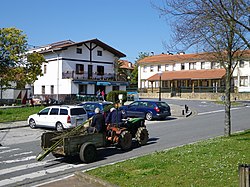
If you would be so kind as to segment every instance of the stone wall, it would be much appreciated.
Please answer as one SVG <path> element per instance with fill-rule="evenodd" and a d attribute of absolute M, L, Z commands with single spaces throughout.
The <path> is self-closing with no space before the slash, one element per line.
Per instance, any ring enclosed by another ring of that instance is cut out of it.
<path fill-rule="evenodd" d="M 161 96 L 161 98 L 165 99 L 174 98 L 191 99 L 211 100 L 221 100 L 224 95 L 224 93 L 182 93 L 180 96 L 176 97 L 171 97 L 171 94 L 169 93 L 162 93 Z M 231 100 L 250 100 L 250 93 L 232 93 L 231 96 Z M 139 93 L 139 97 L 142 98 L 153 98 L 158 99 L 159 97 L 159 93 Z"/>

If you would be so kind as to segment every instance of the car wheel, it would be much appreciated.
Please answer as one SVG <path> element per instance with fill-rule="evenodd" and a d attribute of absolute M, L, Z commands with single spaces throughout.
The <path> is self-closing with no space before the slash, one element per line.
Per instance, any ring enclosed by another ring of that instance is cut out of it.
<path fill-rule="evenodd" d="M 147 112 L 145 116 L 146 120 L 150 121 L 154 118 L 153 117 L 152 113 L 148 112 L 148 114 Z"/>
<path fill-rule="evenodd" d="M 31 127 L 32 129 L 36 127 L 36 123 L 34 119 L 30 119 L 29 122 L 30 129 Z"/>
<path fill-rule="evenodd" d="M 64 129 L 62 123 L 58 122 L 56 124 L 56 130 L 59 131 L 63 131 Z"/>

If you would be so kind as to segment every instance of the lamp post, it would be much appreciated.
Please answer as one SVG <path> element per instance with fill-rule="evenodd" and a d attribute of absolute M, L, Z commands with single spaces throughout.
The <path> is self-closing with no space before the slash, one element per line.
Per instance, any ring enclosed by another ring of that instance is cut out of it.
<path fill-rule="evenodd" d="M 161 101 L 161 80 L 162 72 L 160 71 L 158 72 L 159 78 L 159 101 Z"/>

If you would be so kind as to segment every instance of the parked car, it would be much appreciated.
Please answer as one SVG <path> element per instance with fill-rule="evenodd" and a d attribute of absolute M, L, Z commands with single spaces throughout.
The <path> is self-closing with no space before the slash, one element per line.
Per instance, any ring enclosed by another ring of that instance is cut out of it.
<path fill-rule="evenodd" d="M 126 105 L 122 106 L 118 109 L 126 113 L 127 117 L 140 117 L 150 121 L 150 120 L 157 119 L 164 119 L 169 116 L 171 116 L 171 112 L 170 107 L 166 102 L 160 101 L 142 100 L 138 100 L 140 101 L 135 101 L 128 105 Z"/>
<path fill-rule="evenodd" d="M 83 107 L 87 112 L 88 118 L 91 118 L 95 113 L 95 109 L 98 108 L 99 108 L 102 113 L 106 116 L 104 112 L 104 108 L 109 106 L 114 104 L 111 102 L 106 101 L 104 102 L 83 102 L 77 105 L 79 106 L 83 106 Z"/>
<path fill-rule="evenodd" d="M 27 121 L 30 127 L 33 128 L 40 126 L 57 129 L 55 130 L 60 131 L 61 131 L 65 129 L 76 127 L 76 126 L 81 124 L 85 121 L 87 120 L 87 114 L 86 110 L 82 107 L 78 106 L 51 106 L 43 109 L 39 112 L 35 114 L 29 116 Z"/>

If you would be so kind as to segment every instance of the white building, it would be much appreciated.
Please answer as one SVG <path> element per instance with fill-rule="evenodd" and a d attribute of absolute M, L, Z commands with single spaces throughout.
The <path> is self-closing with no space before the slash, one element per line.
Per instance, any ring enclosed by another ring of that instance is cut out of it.
<path fill-rule="evenodd" d="M 225 73 L 225 69 L 221 67 L 219 62 L 213 61 L 212 53 L 208 53 L 190 54 L 178 53 L 180 54 L 163 54 L 146 57 L 138 62 L 138 88 L 148 92 L 154 92 L 154 88 L 159 88 L 161 78 L 161 87 L 163 92 L 170 92 L 174 95 L 182 92 L 187 92 L 192 93 L 200 91 L 205 92 L 224 92 L 225 80 L 224 81 Z M 232 88 L 237 92 L 250 92 L 250 50 L 244 52 L 243 56 L 241 58 L 238 62 L 236 67 L 233 73 Z"/>
<path fill-rule="evenodd" d="M 57 99 L 63 99 L 67 96 L 78 95 L 95 95 L 96 91 L 100 89 L 100 91 L 104 90 L 107 93 L 113 90 L 126 90 L 127 81 L 120 81 L 114 70 L 115 63 L 119 58 L 127 56 L 126 55 L 97 39 L 90 40 L 79 42 L 75 42 L 68 40 L 55 43 L 39 48 L 30 50 L 29 52 L 33 52 L 35 51 L 43 54 L 47 62 L 42 64 L 43 75 L 35 81 L 32 89 L 35 96 L 43 97 L 48 96 Z"/>

